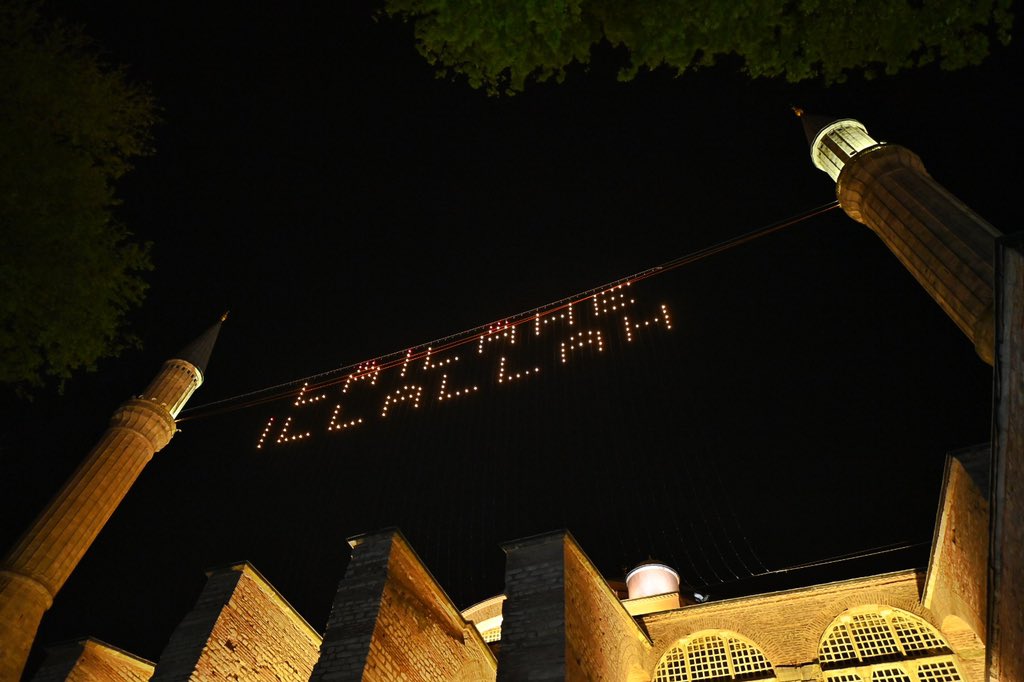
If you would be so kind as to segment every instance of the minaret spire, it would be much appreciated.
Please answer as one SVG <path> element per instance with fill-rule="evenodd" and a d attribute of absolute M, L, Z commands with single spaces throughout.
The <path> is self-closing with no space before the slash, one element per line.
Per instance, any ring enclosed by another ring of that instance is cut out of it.
<path fill-rule="evenodd" d="M 0 564 L 0 680 L 19 680 L 43 614 L 153 455 L 168 443 L 176 431 L 175 418 L 200 384 L 225 315 L 173 358 L 166 361 L 158 374 L 141 395 L 125 402 L 115 411 L 108 428 L 80 466 Z"/>
<path fill-rule="evenodd" d="M 177 354 L 177 358 L 187 361 L 197 368 L 201 373 L 205 373 L 209 363 L 209 359 L 223 323 L 228 318 L 228 312 L 224 312 L 216 323 L 212 325 Z"/>
<path fill-rule="evenodd" d="M 988 365 L 994 362 L 993 282 L 995 240 L 1001 233 L 957 199 L 928 174 L 918 156 L 904 147 L 875 141 L 860 122 L 849 118 L 832 119 L 810 116 L 794 107 L 804 126 L 813 164 L 836 181 L 836 192 L 840 205 L 849 216 L 873 230 L 950 318 L 974 344 L 977 353 Z"/>

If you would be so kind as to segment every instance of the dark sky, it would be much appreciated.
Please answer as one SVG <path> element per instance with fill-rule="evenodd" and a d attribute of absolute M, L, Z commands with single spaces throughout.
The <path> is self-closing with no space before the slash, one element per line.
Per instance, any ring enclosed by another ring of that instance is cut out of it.
<path fill-rule="evenodd" d="M 64 395 L 9 406 L 2 451 L 7 475 L 0 485 L 0 540 L 8 548 L 86 453 L 117 403 L 141 390 L 162 363 L 227 309 L 231 309 L 195 407 L 409 348 L 601 285 L 833 200 L 833 183 L 812 166 L 792 106 L 861 120 L 877 139 L 903 144 L 920 154 L 933 176 L 1005 233 L 1017 230 L 1021 108 L 1010 95 L 1023 87 L 1019 45 L 999 51 L 983 66 L 951 74 L 933 70 L 830 87 L 747 80 L 730 64 L 678 78 L 660 72 L 617 83 L 613 55 L 601 53 L 591 70 L 502 101 L 436 78 L 414 50 L 408 26 L 373 19 L 371 8 L 356 2 L 240 13 L 206 3 L 55 3 L 54 8 L 85 27 L 134 78 L 150 84 L 164 111 L 154 157 L 142 160 L 121 188 L 121 217 L 141 240 L 153 241 L 156 265 L 147 302 L 131 319 L 145 346 L 70 384 Z M 348 556 L 346 536 L 398 524 L 460 608 L 502 590 L 502 541 L 567 526 L 609 578 L 651 555 L 674 564 L 690 582 L 721 596 L 924 564 L 926 546 L 795 574 L 749 578 L 749 574 L 895 543 L 929 542 L 945 453 L 989 440 L 992 372 L 871 231 L 835 211 L 736 249 L 633 285 L 637 315 L 653 316 L 665 304 L 674 324 L 626 342 L 616 317 L 579 319 L 607 339 L 606 350 L 559 363 L 558 344 L 573 331 L 563 326 L 509 351 L 509 358 L 543 370 L 513 387 L 494 383 L 495 354 L 460 348 L 463 380 L 480 388 L 463 401 L 425 400 L 421 410 L 343 434 L 327 433 L 324 407 L 298 412 L 285 400 L 190 421 L 149 466 L 44 618 L 39 645 L 87 633 L 153 660 L 197 596 L 205 568 L 248 558 L 316 628 L 322 628 Z M 311 439 L 285 447 L 253 448 L 266 419 L 291 415 L 310 423 Z M 363 399 L 379 407 L 387 377 Z M 330 385 L 323 406 L 340 400 L 340 386 Z M 420 380 L 436 392 L 436 373 Z"/>

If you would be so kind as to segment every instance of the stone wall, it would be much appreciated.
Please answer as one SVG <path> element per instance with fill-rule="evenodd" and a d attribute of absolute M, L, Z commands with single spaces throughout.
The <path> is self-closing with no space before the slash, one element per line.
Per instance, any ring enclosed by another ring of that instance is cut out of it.
<path fill-rule="evenodd" d="M 933 613 L 943 632 L 960 656 L 965 668 L 974 680 L 984 677 L 987 564 L 989 547 L 989 506 L 988 502 L 990 447 L 986 445 L 950 455 L 947 459 L 944 482 L 928 574 L 921 603 Z"/>
<path fill-rule="evenodd" d="M 650 679 L 645 669 L 646 660 L 651 650 L 651 642 L 629 614 L 606 582 L 570 535 L 565 538 L 566 627 L 568 680 L 617 680 L 635 682 Z"/>
<path fill-rule="evenodd" d="M 564 565 L 563 531 L 528 538 L 503 545 L 506 554 L 505 583 L 506 600 L 503 606 L 502 638 L 498 661 L 498 681 L 537 680 L 566 680 Z"/>
<path fill-rule="evenodd" d="M 918 571 L 910 570 L 865 578 L 703 604 L 640 617 L 654 642 L 644 669 L 653 671 L 662 655 L 680 639 L 693 633 L 705 630 L 728 630 L 739 634 L 753 642 L 774 665 L 781 679 L 802 679 L 813 670 L 797 671 L 817 662 L 819 640 L 833 619 L 850 607 L 867 604 L 884 604 L 916 614 L 937 628 L 934 616 L 919 604 L 919 584 L 923 577 Z"/>
<path fill-rule="evenodd" d="M 151 678 L 154 667 L 152 663 L 95 639 L 88 638 L 48 648 L 45 661 L 33 677 L 31 682 L 145 682 Z"/>
<path fill-rule="evenodd" d="M 399 531 L 390 529 L 351 540 L 353 557 L 338 590 L 329 620 L 320 659 L 311 680 L 364 680 L 368 682 L 399 680 L 464 680 L 468 682 L 484 682 L 495 679 L 496 661 L 474 625 L 465 620 Z"/>
<path fill-rule="evenodd" d="M 559 531 L 508 543 L 503 546 L 506 556 L 505 596 L 498 680 L 648 680 L 644 666 L 650 642 L 569 533 Z"/>
<path fill-rule="evenodd" d="M 194 608 L 176 628 L 160 658 L 152 679 L 156 681 L 231 679 L 276 682 L 283 680 L 301 682 L 308 680 L 317 659 L 321 638 L 251 565 L 244 563 L 209 572 L 207 583 Z"/>

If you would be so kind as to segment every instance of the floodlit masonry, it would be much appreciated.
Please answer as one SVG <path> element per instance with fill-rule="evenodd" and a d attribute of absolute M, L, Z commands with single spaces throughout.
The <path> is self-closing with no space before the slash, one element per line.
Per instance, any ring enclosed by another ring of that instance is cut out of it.
<path fill-rule="evenodd" d="M 121 680 L 468 680 L 614 680 L 672 682 L 743 680 L 824 680 L 832 682 L 1024 680 L 1024 536 L 1024 503 L 1014 491 L 1024 490 L 1024 235 L 1001 236 L 930 178 L 915 154 L 895 145 L 876 144 L 857 121 L 804 118 L 815 163 L 837 181 L 837 194 L 844 211 L 876 232 L 995 368 L 995 404 L 992 443 L 948 456 L 928 571 L 908 570 L 720 601 L 679 592 L 620 594 L 597 570 L 567 530 L 506 542 L 505 593 L 460 612 L 396 528 L 351 538 L 352 559 L 340 584 L 322 637 L 247 563 L 211 572 L 206 586 L 154 665 L 91 639 L 78 649 L 54 651 L 33 679 L 41 681 L 98 679 Z M 61 565 L 60 580 L 24 561 L 24 540 L 11 553 L 0 576 L 0 655 L 14 659 L 34 635 L 38 616 L 24 634 L 22 604 L 40 616 L 77 560 L 52 542 L 38 566 Z M 179 392 L 160 400 L 165 410 L 181 401 L 182 372 L 168 365 L 166 378 L 178 377 Z M 81 488 L 83 500 L 94 499 L 110 477 L 102 474 Z M 16 679 L 18 669 L 7 667 L 0 680 Z M 27 537 L 48 538 L 36 525 Z M 147 408 L 130 401 L 128 413 Z"/>
<path fill-rule="evenodd" d="M 166 446 L 176 432 L 175 419 L 193 393 L 203 383 L 203 374 L 225 316 L 175 357 L 165 362 L 159 373 L 140 395 L 125 402 L 115 411 L 108 428 L 80 466 L 0 564 L 0 681 L 15 680 L 20 677 L 44 613 L 154 454 Z"/>
<path fill-rule="evenodd" d="M 351 538 L 352 558 L 341 582 L 322 638 L 252 566 L 241 564 L 211 571 L 195 606 L 174 631 L 155 665 L 95 641 L 55 647 L 33 680 L 289 680 L 619 680 L 667 682 L 710 680 L 945 681 L 984 680 L 984 628 L 986 533 L 962 533 L 988 525 L 987 446 L 948 456 L 936 535 L 928 571 L 907 570 L 739 598 L 699 603 L 688 593 L 628 595 L 621 583 L 608 583 L 568 531 L 557 531 L 506 543 L 505 593 L 459 612 L 397 528 Z M 101 678 L 87 676 L 99 663 L 107 667 Z"/>
<path fill-rule="evenodd" d="M 928 174 L 920 158 L 913 152 L 899 145 L 875 141 L 859 121 L 806 115 L 797 110 L 804 124 L 814 165 L 834 179 L 839 204 L 850 217 L 872 229 L 949 317 L 973 343 L 979 356 L 990 365 L 994 363 L 994 261 L 996 241 L 1001 233 L 957 199 Z"/>

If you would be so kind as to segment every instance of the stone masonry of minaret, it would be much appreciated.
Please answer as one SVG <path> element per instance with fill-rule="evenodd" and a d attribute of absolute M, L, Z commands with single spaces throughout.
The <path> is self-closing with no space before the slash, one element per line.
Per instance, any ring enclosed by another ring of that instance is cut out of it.
<path fill-rule="evenodd" d="M 175 418 L 191 395 L 203 382 L 203 372 L 220 327 L 219 322 L 180 353 L 180 357 L 169 360 L 141 395 L 125 402 L 115 411 L 108 428 L 83 462 L 0 564 L 0 682 L 19 680 L 44 613 L 153 455 L 167 444 L 176 431 Z"/>
<path fill-rule="evenodd" d="M 933 180 L 916 154 L 898 145 L 883 145 L 857 154 L 844 169 L 837 185 L 837 196 L 844 211 L 876 232 L 897 257 L 954 322 L 974 343 L 979 356 L 989 364 L 993 363 L 993 264 L 995 239 L 1001 234 Z"/>
<path fill-rule="evenodd" d="M 798 112 L 802 117 L 815 165 L 836 179 L 836 195 L 842 209 L 852 218 L 873 230 L 924 289 L 972 342 L 979 356 L 990 366 L 994 361 L 994 265 L 995 241 L 1002 234 L 933 179 L 915 153 L 899 145 L 875 142 L 859 122 L 852 119 L 831 120 Z"/>

